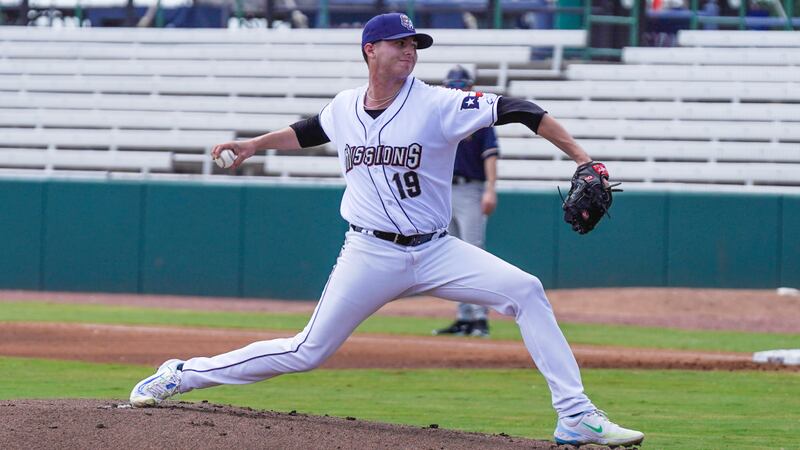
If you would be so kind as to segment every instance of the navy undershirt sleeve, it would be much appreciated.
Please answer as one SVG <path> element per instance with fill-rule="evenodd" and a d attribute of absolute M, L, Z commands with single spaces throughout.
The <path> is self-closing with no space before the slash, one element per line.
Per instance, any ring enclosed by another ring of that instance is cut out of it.
<path fill-rule="evenodd" d="M 481 155 L 483 160 L 487 159 L 488 157 L 495 156 L 499 156 L 499 152 L 498 148 L 497 137 L 492 128 L 487 128 L 489 132 L 485 133 L 484 138 L 483 147 L 483 151 Z"/>
<path fill-rule="evenodd" d="M 511 123 L 520 123 L 526 126 L 534 132 L 538 134 L 538 127 L 543 117 L 547 112 L 534 103 L 521 99 L 506 97 L 499 97 L 497 108 L 498 118 L 494 125 L 501 125 Z"/>
<path fill-rule="evenodd" d="M 310 118 L 301 120 L 289 126 L 294 130 L 301 147 L 304 148 L 311 147 L 324 144 L 331 141 L 330 140 L 321 125 L 318 114 Z"/>

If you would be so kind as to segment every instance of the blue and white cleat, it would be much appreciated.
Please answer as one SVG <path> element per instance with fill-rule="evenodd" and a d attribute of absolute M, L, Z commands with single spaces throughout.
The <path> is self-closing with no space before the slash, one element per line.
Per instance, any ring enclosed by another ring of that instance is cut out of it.
<path fill-rule="evenodd" d="M 130 404 L 134 407 L 143 407 L 154 406 L 166 399 L 178 393 L 182 374 L 178 367 L 183 361 L 176 359 L 172 359 L 163 363 L 158 369 L 155 374 L 139 382 L 133 389 L 130 396 Z"/>
<path fill-rule="evenodd" d="M 610 421 L 605 413 L 600 410 L 594 410 L 576 417 L 559 419 L 554 434 L 556 444 L 567 444 L 577 446 L 588 444 L 595 444 L 611 446 L 632 446 L 641 444 L 645 435 L 641 432 L 624 428 Z"/>

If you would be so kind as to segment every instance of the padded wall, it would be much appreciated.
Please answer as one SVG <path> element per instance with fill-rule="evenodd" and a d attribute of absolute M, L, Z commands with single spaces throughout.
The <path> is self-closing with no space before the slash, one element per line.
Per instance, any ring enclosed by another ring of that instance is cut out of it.
<path fill-rule="evenodd" d="M 138 287 L 142 188 L 141 184 L 93 182 L 51 182 L 46 185 L 43 215 L 45 221 L 41 241 L 43 249 L 42 289 L 56 291 L 138 292 Z"/>
<path fill-rule="evenodd" d="M 232 296 L 241 295 L 240 273 L 242 269 L 240 256 L 242 239 L 241 218 L 242 187 L 228 185 L 150 184 L 146 188 L 143 228 L 141 232 L 142 256 L 140 292 L 147 293 L 185 294 L 191 295 Z"/>
<path fill-rule="evenodd" d="M 41 289 L 42 232 L 43 218 L 43 184 L 39 182 L 19 181 L 3 181 L 0 185 L 0 234 L 3 238 L 0 242 L 0 289 Z"/>
<path fill-rule="evenodd" d="M 0 231 L 6 238 L 0 245 L 0 289 L 125 292 L 192 295 L 317 299 L 321 292 L 342 245 L 347 225 L 338 214 L 342 187 L 245 186 L 197 183 L 28 181 L 1 180 L 0 185 Z M 563 222 L 558 195 L 551 191 L 501 192 L 497 211 L 490 219 L 486 245 L 490 251 L 540 278 L 547 288 L 630 286 L 666 286 L 750 288 L 800 287 L 800 234 L 796 231 L 800 216 L 800 196 L 627 192 L 616 195 L 610 215 L 590 235 L 578 236 Z"/>

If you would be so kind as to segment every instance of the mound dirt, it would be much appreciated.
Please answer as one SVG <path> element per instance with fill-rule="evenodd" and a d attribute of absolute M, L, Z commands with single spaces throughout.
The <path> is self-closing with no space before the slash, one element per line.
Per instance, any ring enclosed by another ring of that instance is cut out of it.
<path fill-rule="evenodd" d="M 156 408 L 134 409 L 123 403 L 95 400 L 0 400 L 0 442 L 6 450 L 27 450 L 31 448 L 62 449 L 178 449 L 193 448 L 216 449 L 279 449 L 283 450 L 334 449 L 493 449 L 502 450 L 525 449 L 572 449 L 572 446 L 558 446 L 553 443 L 500 435 L 490 435 L 441 429 L 434 424 L 424 427 L 417 427 L 369 422 L 350 417 L 342 418 L 311 416 L 303 414 L 256 410 L 208 403 L 167 402 Z"/>

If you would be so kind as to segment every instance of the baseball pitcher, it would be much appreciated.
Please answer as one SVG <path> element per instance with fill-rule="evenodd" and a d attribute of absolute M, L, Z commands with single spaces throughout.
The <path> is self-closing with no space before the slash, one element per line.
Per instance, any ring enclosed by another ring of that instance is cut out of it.
<path fill-rule="evenodd" d="M 482 128 L 516 122 L 545 137 L 579 165 L 568 200 L 570 215 L 580 229 L 598 217 L 595 202 L 605 207 L 611 203 L 606 167 L 593 161 L 558 122 L 533 103 L 486 93 L 429 86 L 412 76 L 419 51 L 433 45 L 432 36 L 416 32 L 408 16 L 394 13 L 375 16 L 363 28 L 361 49 L 368 68 L 369 83 L 340 93 L 314 117 L 249 140 L 219 144 L 211 151 L 214 158 L 227 148 L 237 155 L 234 168 L 261 149 L 291 150 L 330 142 L 336 147 L 341 171 L 347 183 L 339 212 L 350 225 L 342 249 L 308 324 L 296 336 L 259 342 L 217 356 L 165 361 L 155 374 L 136 384 L 129 399 L 134 407 L 154 405 L 175 394 L 218 385 L 252 383 L 288 373 L 312 370 L 333 354 L 360 323 L 392 299 L 423 293 L 456 301 L 482 305 L 515 319 L 530 355 L 547 382 L 558 418 L 554 436 L 558 443 L 578 444 L 633 445 L 643 442 L 644 434 L 617 426 L 587 398 L 574 355 L 561 332 L 539 279 L 479 248 L 448 235 L 447 229 L 451 216 L 451 192 L 456 146 L 461 140 Z"/>

